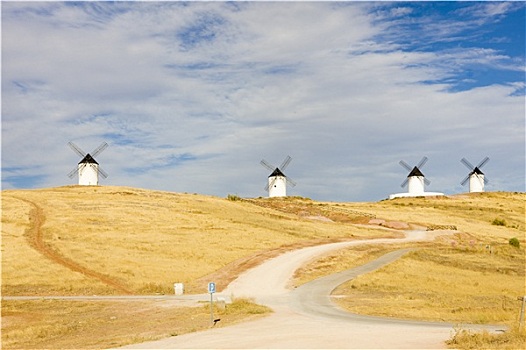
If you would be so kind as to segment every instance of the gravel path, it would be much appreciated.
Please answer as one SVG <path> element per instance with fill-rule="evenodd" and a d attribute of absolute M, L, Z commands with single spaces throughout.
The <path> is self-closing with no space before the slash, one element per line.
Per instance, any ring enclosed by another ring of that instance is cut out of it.
<path fill-rule="evenodd" d="M 129 349 L 157 349 L 180 348 L 235 349 L 278 348 L 325 349 L 329 348 L 362 349 L 370 348 L 381 349 L 436 349 L 445 347 L 444 341 L 450 338 L 454 331 L 452 324 L 409 321 L 354 315 L 337 308 L 330 300 L 329 294 L 338 285 L 358 275 L 372 271 L 401 257 L 409 250 L 397 250 L 363 266 L 316 280 L 291 291 L 287 286 L 295 270 L 314 257 L 329 251 L 346 247 L 373 243 L 382 244 L 429 240 L 438 233 L 408 232 L 404 239 L 383 239 L 335 243 L 302 249 L 284 254 L 268 261 L 246 272 L 228 286 L 221 294 L 236 297 L 250 297 L 274 310 L 273 314 L 265 318 L 228 327 L 213 329 L 125 347 Z"/>

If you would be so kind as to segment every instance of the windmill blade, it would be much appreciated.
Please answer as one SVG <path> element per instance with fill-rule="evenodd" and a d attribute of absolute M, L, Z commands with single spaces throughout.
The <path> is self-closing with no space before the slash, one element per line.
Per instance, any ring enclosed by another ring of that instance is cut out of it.
<path fill-rule="evenodd" d="M 271 182 L 269 184 L 268 182 L 265 188 L 265 191 L 269 191 L 270 187 L 272 187 L 277 179 L 278 178 L 273 178 Z"/>
<path fill-rule="evenodd" d="M 96 157 L 98 155 L 109 146 L 108 145 L 106 142 L 104 142 L 92 152 L 91 153 L 92 157 Z"/>
<path fill-rule="evenodd" d="M 398 163 L 403 167 L 408 171 L 411 172 L 412 168 L 411 166 L 402 160 Z"/>
<path fill-rule="evenodd" d="M 72 150 L 76 153 L 81 157 L 87 156 L 86 155 L 86 153 L 76 145 L 73 142 L 69 141 L 68 144 Z"/>
<path fill-rule="evenodd" d="M 469 170 L 473 170 L 475 168 L 466 158 L 462 158 L 461 161 Z"/>
<path fill-rule="evenodd" d="M 279 168 L 282 171 L 284 171 L 287 166 L 288 166 L 292 159 L 288 154 L 287 156 Z"/>
<path fill-rule="evenodd" d="M 103 178 L 105 179 L 109 176 L 108 175 L 99 165 L 97 169 L 99 175 Z"/>
<path fill-rule="evenodd" d="M 484 179 L 484 184 L 487 184 L 489 181 L 485 176 Z"/>
<path fill-rule="evenodd" d="M 409 178 L 406 178 L 406 179 L 401 185 L 402 188 L 406 186 L 409 180 Z"/>
<path fill-rule="evenodd" d="M 73 178 L 78 172 L 79 171 L 79 167 L 78 166 L 76 167 L 67 175 L 69 178 Z"/>
<path fill-rule="evenodd" d="M 288 177 L 286 177 L 286 181 L 290 186 L 294 187 L 296 186 L 296 182 L 293 181 L 293 180 Z"/>
<path fill-rule="evenodd" d="M 424 178 L 424 182 L 426 185 L 430 185 L 431 182 L 426 178 Z"/>
<path fill-rule="evenodd" d="M 483 167 L 489 160 L 489 157 L 485 157 L 477 166 L 479 169 Z"/>
<path fill-rule="evenodd" d="M 467 183 L 470 177 L 470 175 L 468 175 L 462 180 L 461 185 L 463 186 Z"/>
<path fill-rule="evenodd" d="M 424 165 L 428 160 L 428 159 L 425 155 L 417 165 L 417 168 L 422 168 Z"/>
<path fill-rule="evenodd" d="M 264 160 L 261 160 L 260 164 L 262 165 L 270 171 L 271 171 L 271 172 L 275 170 L 275 167 L 273 166 L 263 159 Z"/>
<path fill-rule="evenodd" d="M 80 173 L 87 165 L 87 163 L 83 163 L 79 166 L 78 166 L 72 171 L 67 175 L 71 178 L 72 178 L 78 173 Z"/>

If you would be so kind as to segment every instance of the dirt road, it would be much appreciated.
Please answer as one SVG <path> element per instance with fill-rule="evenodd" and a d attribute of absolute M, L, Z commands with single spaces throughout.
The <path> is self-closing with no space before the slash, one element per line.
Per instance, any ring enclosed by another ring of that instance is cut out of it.
<path fill-rule="evenodd" d="M 246 272 L 228 286 L 221 294 L 228 296 L 254 298 L 257 302 L 271 307 L 274 311 L 271 316 L 258 320 L 223 328 L 218 328 L 125 347 L 131 349 L 205 348 L 212 349 L 298 348 L 307 349 L 336 348 L 433 349 L 444 348 L 444 341 L 450 338 L 454 330 L 451 324 L 406 321 L 353 315 L 337 308 L 330 300 L 329 294 L 336 286 L 355 276 L 372 271 L 397 259 L 408 251 L 400 250 L 386 255 L 366 265 L 308 283 L 294 290 L 286 288 L 295 270 L 308 260 L 331 250 L 362 244 L 407 242 L 433 239 L 433 234 L 419 231 L 408 233 L 404 239 L 384 239 L 336 243 L 302 249 L 284 254 L 268 261 Z"/>
<path fill-rule="evenodd" d="M 117 293 L 132 294 L 132 291 L 130 290 L 120 282 L 106 275 L 100 273 L 78 263 L 66 257 L 44 240 L 43 228 L 46 218 L 44 211 L 36 202 L 23 198 L 15 196 L 11 197 L 26 203 L 30 206 L 29 217 L 29 226 L 26 231 L 25 235 L 30 246 L 48 259 L 65 267 L 71 270 L 82 274 L 86 276 L 97 280 L 115 289 Z"/>

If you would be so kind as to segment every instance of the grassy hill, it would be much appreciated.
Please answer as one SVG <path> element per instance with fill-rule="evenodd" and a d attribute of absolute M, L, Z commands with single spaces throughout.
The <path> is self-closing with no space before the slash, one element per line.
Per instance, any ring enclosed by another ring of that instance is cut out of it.
<path fill-rule="evenodd" d="M 498 280 L 507 285 L 490 300 L 484 300 L 484 308 L 496 304 L 509 311 L 499 316 L 502 322 L 510 322 L 517 308 L 511 299 L 524 293 L 525 193 L 483 193 L 430 198 L 406 198 L 374 203 L 339 203 L 317 202 L 300 197 L 242 199 L 235 196 L 224 198 L 111 186 L 95 187 L 68 186 L 39 190 L 2 190 L 2 295 L 173 294 L 173 282 L 184 282 L 187 293 L 205 293 L 207 281 L 216 281 L 219 291 L 244 270 L 284 251 L 310 245 L 342 240 L 400 236 L 401 233 L 383 228 L 436 228 L 455 226 L 459 230 L 453 235 L 422 246 L 413 254 L 396 265 L 395 271 L 379 271 L 383 276 L 371 274 L 368 278 L 376 278 L 376 283 L 365 279 L 343 287 L 338 293 L 347 296 L 357 292 L 363 297 L 376 290 L 377 301 L 400 288 L 394 281 L 412 286 L 426 284 L 419 276 L 437 276 L 433 283 L 438 290 L 451 281 L 451 274 L 469 274 L 457 283 L 478 283 L 477 293 L 491 287 L 481 280 Z M 157 313 L 136 327 L 152 326 L 135 339 L 127 339 L 125 334 L 109 340 L 102 336 L 93 337 L 95 324 L 86 330 L 86 340 L 79 334 L 78 325 L 51 330 L 46 323 L 53 322 L 52 313 L 60 320 L 60 313 L 50 311 L 62 308 L 73 322 L 81 322 L 72 315 L 102 315 L 110 306 L 55 303 L 46 306 L 37 302 L 2 302 L 2 317 L 10 322 L 3 322 L 3 348 L 36 346 L 28 342 L 35 332 L 43 336 L 38 343 L 45 347 L 111 346 L 173 334 L 161 325 L 168 316 L 156 307 Z M 298 272 L 298 282 L 343 269 L 371 258 L 390 248 L 367 247 L 325 256 Z M 439 307 L 457 309 L 457 313 L 442 313 L 434 319 L 469 317 L 469 312 L 462 313 L 457 304 L 466 301 L 445 295 Z M 139 317 L 137 309 L 112 304 L 116 319 Z M 206 312 L 201 312 L 201 321 L 189 322 L 177 332 L 186 332 L 206 327 Z M 131 324 L 100 319 L 95 325 L 107 332 L 109 326 L 122 330 Z M 402 311 L 412 309 L 408 304 L 393 303 L 402 313 L 401 317 L 418 317 L 422 315 Z M 370 301 L 371 308 L 358 310 L 369 314 L 380 309 L 380 314 L 389 313 Z M 400 291 L 401 299 L 415 300 L 418 296 L 408 291 Z M 38 325 L 29 322 L 29 315 L 40 315 L 42 323 Z M 250 316 L 253 312 L 246 308 L 231 320 Z M 386 275 L 393 276 L 386 292 L 382 288 Z M 521 249 L 510 246 L 509 241 L 517 237 Z M 471 270 L 485 275 L 469 275 Z M 434 292 L 431 288 L 421 295 Z M 99 340 L 89 343 L 89 337 Z M 154 307 L 142 305 L 142 309 Z"/>
<path fill-rule="evenodd" d="M 127 294 L 171 293 L 175 282 L 185 282 L 189 293 L 206 293 L 206 283 L 199 279 L 228 265 L 244 264 L 248 258 L 261 253 L 272 254 L 276 250 L 340 239 L 388 236 L 384 231 L 350 226 L 340 223 L 305 219 L 296 215 L 257 205 L 268 200 L 238 201 L 200 195 L 161 192 L 119 187 L 90 187 L 70 186 L 50 189 L 2 191 L 2 234 L 4 251 L 3 260 L 2 291 L 4 295 Z M 226 281 L 217 281 L 219 290 L 225 286 Z"/>

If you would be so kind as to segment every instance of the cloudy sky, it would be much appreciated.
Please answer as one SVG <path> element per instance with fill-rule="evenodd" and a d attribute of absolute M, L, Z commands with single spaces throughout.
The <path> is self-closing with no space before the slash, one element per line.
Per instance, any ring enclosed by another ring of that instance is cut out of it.
<path fill-rule="evenodd" d="M 331 201 L 375 201 L 405 190 L 400 187 L 408 172 L 398 164 L 401 159 L 414 166 L 424 155 L 430 159 L 421 170 L 432 183 L 425 190 L 452 194 L 468 191 L 459 184 L 469 171 L 459 160 L 465 156 L 474 166 L 487 155 L 491 159 L 482 169 L 489 180 L 487 191 L 525 191 L 525 2 L 162 2 L 2 2 L 2 188 L 38 188 L 75 184 L 77 180 L 66 177 L 80 159 L 67 145 L 70 140 L 89 153 L 105 140 L 110 146 L 96 158 L 108 176 L 101 185 L 116 185 L 221 196 L 236 194 L 243 197 L 266 196 L 264 189 L 269 171 L 259 164 L 261 158 L 278 167 L 288 154 L 293 158 L 285 173 L 297 183 L 287 194 Z"/>

